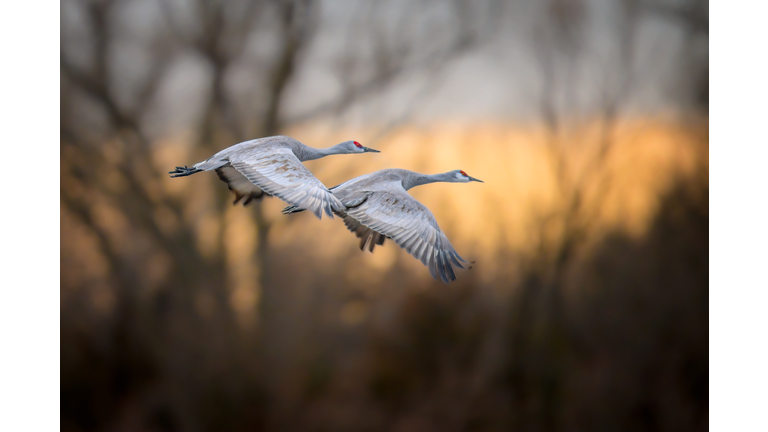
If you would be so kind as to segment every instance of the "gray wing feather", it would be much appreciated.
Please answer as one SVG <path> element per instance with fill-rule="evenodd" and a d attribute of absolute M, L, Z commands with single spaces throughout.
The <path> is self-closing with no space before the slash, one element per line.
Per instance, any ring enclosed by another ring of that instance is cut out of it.
<path fill-rule="evenodd" d="M 359 236 L 367 234 L 369 230 L 393 239 L 398 245 L 426 265 L 434 279 L 439 277 L 447 283 L 456 279 L 452 264 L 462 268 L 461 262 L 467 262 L 458 255 L 445 235 L 440 229 L 432 213 L 424 206 L 404 191 L 377 191 L 369 194 L 366 200 L 359 206 L 345 210 L 345 225 Z M 348 224 L 347 218 L 353 219 Z"/>
<path fill-rule="evenodd" d="M 251 182 L 266 193 L 279 197 L 291 205 L 312 211 L 320 219 L 323 212 L 333 219 L 333 211 L 339 211 L 343 208 L 340 201 L 299 161 L 289 148 L 273 148 L 259 152 L 251 152 L 246 155 L 232 155 L 229 160 L 231 166 Z"/>

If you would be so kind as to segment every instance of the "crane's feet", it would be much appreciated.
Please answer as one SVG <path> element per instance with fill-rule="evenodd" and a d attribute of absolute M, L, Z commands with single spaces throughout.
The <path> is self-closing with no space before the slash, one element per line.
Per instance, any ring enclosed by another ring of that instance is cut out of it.
<path fill-rule="evenodd" d="M 188 168 L 187 166 L 181 167 L 177 166 L 175 170 L 168 173 L 172 175 L 170 177 L 174 178 L 179 177 L 188 176 L 198 172 L 201 172 L 202 170 L 195 168 Z"/>
<path fill-rule="evenodd" d="M 282 214 L 287 215 L 300 212 L 305 211 L 305 209 L 302 209 L 296 206 L 287 206 L 282 210 Z"/>

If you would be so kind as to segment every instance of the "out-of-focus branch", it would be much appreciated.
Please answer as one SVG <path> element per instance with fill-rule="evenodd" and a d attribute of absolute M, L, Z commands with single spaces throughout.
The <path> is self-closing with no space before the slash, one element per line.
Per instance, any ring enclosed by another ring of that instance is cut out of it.
<path fill-rule="evenodd" d="M 132 286 L 132 272 L 123 270 L 122 259 L 118 251 L 116 251 L 107 235 L 98 225 L 93 219 L 88 206 L 70 197 L 63 188 L 60 197 L 61 201 L 64 207 L 85 227 L 94 234 L 99 248 L 108 264 L 112 283 L 122 288 L 118 291 L 123 292 Z"/>
<path fill-rule="evenodd" d="M 421 41 L 414 34 L 419 28 L 414 21 L 419 17 L 416 7 L 423 4 L 416 2 L 407 4 L 400 12 L 398 23 L 396 27 L 378 17 L 380 3 L 371 3 L 365 12 L 373 26 L 365 31 L 377 35 L 371 39 L 373 46 L 368 50 L 374 54 L 371 60 L 375 65 L 368 76 L 362 80 L 355 78 L 356 62 L 360 61 L 359 48 L 353 42 L 359 42 L 359 38 L 354 34 L 348 36 L 348 47 L 343 51 L 348 54 L 335 61 L 338 80 L 343 86 L 341 92 L 331 100 L 327 101 L 285 120 L 284 125 L 291 126 L 310 121 L 327 114 L 340 114 L 362 99 L 384 91 L 397 80 L 404 80 L 421 73 L 435 71 L 482 42 L 473 31 L 466 14 L 460 15 L 463 10 L 462 2 L 451 3 L 459 25 L 454 37 L 441 42 L 437 48 L 424 52 L 433 41 L 428 38 L 421 40 L 422 46 L 414 45 L 416 41 Z M 350 33 L 356 31 L 355 27 L 350 27 Z"/>
<path fill-rule="evenodd" d="M 332 100 L 326 102 L 286 120 L 286 126 L 291 126 L 312 120 L 322 115 L 330 113 L 337 114 L 342 112 L 361 99 L 375 94 L 384 90 L 397 79 L 405 79 L 426 70 L 432 70 L 459 56 L 473 46 L 472 41 L 468 40 L 460 40 L 451 48 L 447 54 L 442 53 L 426 57 L 418 63 L 411 65 L 406 65 L 399 62 L 386 66 L 387 62 L 381 62 L 382 67 L 372 76 L 362 83 L 349 85 L 344 88 L 341 93 Z"/>
<path fill-rule="evenodd" d="M 279 117 L 284 91 L 295 70 L 298 58 L 306 44 L 311 33 L 314 29 L 312 16 L 313 12 L 313 2 L 309 0 L 289 2 L 279 3 L 280 31 L 283 46 L 271 74 L 264 119 L 261 125 L 261 134 L 266 135 L 273 135 L 281 128 L 281 122 Z"/>
<path fill-rule="evenodd" d="M 709 29 L 708 2 L 705 0 L 692 0 L 684 2 L 674 2 L 655 0 L 645 0 L 643 5 L 647 11 L 659 17 L 679 22 L 688 27 L 692 32 L 701 34 L 708 35 Z"/>
<path fill-rule="evenodd" d="M 96 40 L 93 65 L 86 71 L 74 66 L 62 50 L 61 57 L 61 70 L 68 86 L 90 98 L 103 108 L 113 130 L 109 131 L 110 139 L 124 143 L 122 147 L 98 142 L 89 142 L 89 138 L 66 124 L 67 117 L 62 117 L 62 135 L 72 138 L 61 144 L 69 146 L 69 156 L 62 158 L 62 163 L 73 176 L 80 178 L 87 188 L 116 205 L 131 223 L 131 229 L 146 235 L 157 249 L 165 251 L 172 258 L 170 271 L 175 274 L 185 289 L 176 290 L 178 302 L 188 302 L 200 282 L 189 279 L 185 268 L 201 268 L 212 280 L 224 281 L 223 258 L 209 262 L 196 252 L 194 226 L 181 224 L 175 233 L 169 233 L 161 228 L 154 212 L 157 187 L 149 180 L 165 175 L 152 169 L 151 143 L 143 131 L 139 118 L 155 95 L 171 62 L 167 44 L 159 43 L 153 51 L 155 60 L 143 81 L 132 89 L 137 96 L 132 110 L 120 105 L 109 87 L 110 79 L 109 51 L 114 46 L 111 41 L 113 25 L 108 21 L 113 15 L 109 8 L 113 3 L 108 1 L 89 5 L 87 17 L 91 20 L 92 37 Z M 146 258 L 122 254 L 109 258 L 121 282 L 119 295 L 132 296 L 138 283 L 137 279 L 129 276 L 138 274 L 134 266 Z M 63 192 L 62 199 L 67 208 L 71 208 L 84 224 L 99 235 L 100 229 L 89 216 L 88 211 L 94 196 L 89 194 L 86 202 L 75 201 Z M 119 171 L 122 188 L 110 191 L 99 178 L 100 173 L 109 169 Z M 183 220 L 182 203 L 166 200 L 166 206 L 177 220 Z M 106 160 L 100 152 L 104 145 L 112 145 L 112 154 L 119 154 L 118 159 Z M 221 308 L 227 306 L 219 288 L 213 292 Z M 102 235 L 104 254 L 110 255 L 108 240 Z M 67 101 L 62 99 L 63 106 L 67 106 Z"/>
<path fill-rule="evenodd" d="M 225 74 L 230 65 L 241 56 L 258 18 L 269 2 L 261 1 L 238 1 L 228 2 L 216 1 L 212 2 L 197 0 L 191 5 L 197 26 L 196 30 L 188 31 L 182 28 L 174 17 L 176 13 L 169 2 L 159 1 L 160 10 L 170 33 L 178 43 L 191 48 L 200 54 L 210 63 L 212 72 L 210 99 L 205 105 L 205 109 L 199 129 L 197 142 L 204 146 L 213 146 L 213 135 L 218 126 L 224 126 L 229 134 L 237 141 L 245 139 L 246 132 L 225 90 Z"/>
<path fill-rule="evenodd" d="M 425 100 L 428 95 L 433 92 L 442 85 L 445 80 L 446 75 L 436 63 L 427 71 L 428 79 L 424 84 L 410 99 L 398 116 L 381 127 L 370 137 L 366 139 L 366 143 L 376 148 L 376 144 L 412 119 L 413 114 L 419 106 L 419 101 Z"/>
<path fill-rule="evenodd" d="M 60 66 L 62 71 L 68 79 L 87 95 L 103 106 L 114 125 L 119 128 L 126 128 L 138 131 L 139 127 L 135 120 L 123 112 L 109 92 L 104 80 L 96 75 L 92 75 L 82 71 L 77 70 L 69 61 L 63 51 L 60 51 Z"/>

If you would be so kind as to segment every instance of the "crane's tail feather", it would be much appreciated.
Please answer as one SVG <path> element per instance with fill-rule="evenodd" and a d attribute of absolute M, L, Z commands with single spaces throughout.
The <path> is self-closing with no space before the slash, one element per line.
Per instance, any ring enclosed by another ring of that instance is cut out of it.
<path fill-rule="evenodd" d="M 183 167 L 177 166 L 175 170 L 169 172 L 171 178 L 187 176 L 203 171 L 203 170 L 196 168 L 189 168 L 186 166 Z"/>

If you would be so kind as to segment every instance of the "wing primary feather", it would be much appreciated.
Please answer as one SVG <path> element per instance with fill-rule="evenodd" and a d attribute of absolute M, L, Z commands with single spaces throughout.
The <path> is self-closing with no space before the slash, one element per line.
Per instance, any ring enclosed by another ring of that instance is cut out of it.
<path fill-rule="evenodd" d="M 429 269 L 431 276 L 435 279 L 437 279 L 436 264 L 434 253 L 434 252 L 430 247 L 428 258 L 428 262 L 427 266 Z"/>
<path fill-rule="evenodd" d="M 447 274 L 451 281 L 455 281 L 456 277 L 451 265 L 450 260 L 448 259 L 446 251 L 442 252 L 443 257 L 443 261 L 445 264 L 445 269 Z"/>
<path fill-rule="evenodd" d="M 441 278 L 445 283 L 449 282 L 448 277 L 446 273 L 445 266 L 442 255 L 440 251 L 436 251 L 436 255 L 438 266 L 438 270 Z"/>
<path fill-rule="evenodd" d="M 464 266 L 455 258 L 456 254 L 454 251 L 449 251 L 449 256 L 454 265 L 458 266 L 460 268 L 464 269 Z"/>

